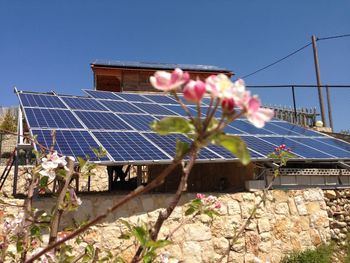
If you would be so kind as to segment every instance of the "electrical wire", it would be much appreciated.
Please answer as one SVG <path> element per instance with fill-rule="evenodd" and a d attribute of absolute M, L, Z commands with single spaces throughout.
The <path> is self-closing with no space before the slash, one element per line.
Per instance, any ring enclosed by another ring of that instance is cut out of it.
<path fill-rule="evenodd" d="M 245 79 L 255 74 L 272 66 L 292 56 L 306 48 L 312 44 L 312 42 L 309 42 L 309 43 L 296 50 L 289 54 L 285 56 L 280 59 L 276 60 L 276 61 L 265 66 L 255 71 L 245 75 L 242 77 L 241 78 Z"/>
<path fill-rule="evenodd" d="M 319 41 L 333 39 L 346 37 L 350 37 L 350 34 L 345 34 L 341 35 L 331 36 L 327 37 L 317 38 L 317 41 Z"/>

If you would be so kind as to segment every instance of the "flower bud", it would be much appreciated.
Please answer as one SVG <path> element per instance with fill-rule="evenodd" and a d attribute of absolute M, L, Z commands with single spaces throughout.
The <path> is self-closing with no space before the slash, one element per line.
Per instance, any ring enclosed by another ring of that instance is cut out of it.
<path fill-rule="evenodd" d="M 233 111 L 234 109 L 234 99 L 232 98 L 226 98 L 222 100 L 221 104 L 223 111 L 228 113 Z"/>
<path fill-rule="evenodd" d="M 205 83 L 199 80 L 195 81 L 194 80 L 190 80 L 184 88 L 183 90 L 183 94 L 186 100 L 194 102 L 199 102 L 203 97 L 206 91 Z"/>

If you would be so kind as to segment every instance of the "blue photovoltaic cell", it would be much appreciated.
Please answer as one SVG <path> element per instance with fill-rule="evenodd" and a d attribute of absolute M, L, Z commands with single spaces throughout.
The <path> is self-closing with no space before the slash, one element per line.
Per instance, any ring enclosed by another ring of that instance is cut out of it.
<path fill-rule="evenodd" d="M 209 106 L 210 104 L 211 98 L 209 97 L 204 97 L 203 99 L 202 97 L 202 102 L 207 105 Z"/>
<path fill-rule="evenodd" d="M 224 129 L 224 132 L 228 134 L 246 134 L 246 133 L 242 131 L 232 127 L 228 125 L 228 127 L 227 125 Z"/>
<path fill-rule="evenodd" d="M 152 121 L 157 120 L 152 116 L 148 115 L 132 114 L 118 114 L 118 116 L 126 122 L 137 130 L 142 131 L 150 131 L 150 125 Z"/>
<path fill-rule="evenodd" d="M 71 111 L 67 110 L 45 109 L 25 108 L 26 117 L 30 127 L 31 128 L 37 127 L 38 128 L 83 128 L 83 127 L 72 113 Z"/>
<path fill-rule="evenodd" d="M 350 152 L 350 144 L 341 140 L 333 138 L 325 137 L 323 138 L 318 138 L 314 140 L 316 140 L 323 143 L 336 147 L 343 149 L 345 151 Z"/>
<path fill-rule="evenodd" d="M 166 108 L 160 105 L 156 104 L 149 104 L 143 103 L 145 104 L 137 103 L 132 104 L 134 105 L 141 109 L 145 112 L 149 114 L 158 115 L 177 115 L 173 112 L 172 112 Z"/>
<path fill-rule="evenodd" d="M 61 97 L 68 106 L 72 109 L 92 110 L 108 111 L 108 109 L 106 108 L 98 102 L 98 101 L 94 99 L 69 97 Z"/>
<path fill-rule="evenodd" d="M 226 159 L 237 159 L 237 157 L 235 156 L 229 151 L 223 147 L 221 146 L 210 144 L 211 145 L 207 146 L 208 148 Z M 252 159 L 261 158 L 265 158 L 264 156 L 253 151 L 252 151 L 248 148 L 250 155 Z"/>
<path fill-rule="evenodd" d="M 301 135 L 297 133 L 292 131 L 293 130 L 283 128 L 277 125 L 274 125 L 275 122 L 266 122 L 264 128 L 265 129 L 269 131 L 273 132 L 279 135 L 286 135 L 299 136 Z"/>
<path fill-rule="evenodd" d="M 101 112 L 81 111 L 77 111 L 75 112 L 82 121 L 88 128 L 89 129 L 95 129 L 116 130 L 133 130 L 131 126 L 127 125 L 124 121 L 114 114 L 109 112 Z"/>
<path fill-rule="evenodd" d="M 99 149 L 99 146 L 90 134 L 86 131 L 70 131 L 56 130 L 56 143 L 54 148 L 57 152 L 67 156 L 71 156 L 84 158 L 88 155 L 91 161 L 102 160 L 108 160 L 107 156 L 99 159 L 96 157 L 92 149 L 92 148 Z M 51 131 L 47 130 L 36 130 L 32 130 L 33 135 L 37 135 L 37 139 L 39 143 L 49 149 L 52 144 L 52 140 Z"/>
<path fill-rule="evenodd" d="M 114 112 L 123 113 L 146 113 L 134 106 L 137 104 L 132 104 L 128 102 L 122 101 L 100 101 L 101 103 L 109 109 Z"/>
<path fill-rule="evenodd" d="M 119 100 L 121 99 L 113 94 L 115 93 L 102 91 L 88 90 L 84 90 L 87 94 L 94 98 L 101 99 L 106 99 Z"/>
<path fill-rule="evenodd" d="M 120 92 L 121 93 L 115 94 L 116 96 L 129 102 L 148 102 L 148 103 L 152 102 L 152 101 L 139 94 L 124 93 Z"/>
<path fill-rule="evenodd" d="M 164 136 L 158 134 L 152 133 L 144 133 L 144 135 L 160 148 L 166 152 L 169 156 L 175 157 L 176 153 L 176 139 L 178 139 L 189 144 L 191 143 L 191 140 L 181 134 L 171 134 Z M 202 149 L 198 155 L 198 160 L 215 159 L 223 159 L 219 157 L 219 156 L 205 148 L 203 149 Z M 187 157 L 184 159 L 188 159 L 188 155 Z"/>
<path fill-rule="evenodd" d="M 276 147 L 276 146 L 272 144 L 262 140 L 254 136 L 241 136 L 241 137 L 245 142 L 247 145 L 247 147 L 257 152 L 266 156 L 273 152 Z"/>
<path fill-rule="evenodd" d="M 264 135 L 267 134 L 274 134 L 270 131 L 266 130 L 262 128 L 257 128 L 253 125 L 245 121 L 241 120 L 235 120 L 235 121 L 229 124 L 229 126 L 231 126 L 234 128 L 236 128 L 245 132 L 249 134 L 255 135 L 260 134 Z"/>
<path fill-rule="evenodd" d="M 222 111 L 219 109 L 218 108 L 215 112 L 214 117 L 218 119 L 222 117 Z M 204 106 L 201 107 L 201 112 L 203 116 L 207 116 L 208 108 L 210 108 L 206 106 L 202 107 Z"/>
<path fill-rule="evenodd" d="M 350 158 L 350 152 L 334 147 L 330 145 L 325 144 L 321 142 L 311 138 L 291 138 L 291 139 L 309 146 L 321 151 L 339 158 Z"/>
<path fill-rule="evenodd" d="M 330 158 L 334 158 L 334 156 L 332 156 L 317 150 L 309 147 L 305 145 L 284 137 L 265 137 L 261 139 L 263 139 L 277 146 L 284 144 L 286 145 L 286 147 L 291 149 L 293 153 L 295 153 L 303 157 L 308 158 L 325 158 L 329 159 Z"/>
<path fill-rule="evenodd" d="M 37 94 L 33 94 L 19 93 L 19 96 L 21 100 L 24 107 L 34 107 L 55 108 L 61 108 L 65 109 L 67 108 L 61 101 L 57 96 L 49 95 Z"/>
<path fill-rule="evenodd" d="M 147 94 L 143 95 L 143 96 L 151 100 L 156 103 L 163 104 L 178 104 L 178 102 L 174 99 L 168 96 L 162 95 L 145 95 Z"/>
<path fill-rule="evenodd" d="M 170 160 L 170 158 L 157 148 L 140 134 L 136 132 L 95 132 L 93 133 L 103 146 L 109 153 L 113 158 L 116 162 L 131 161 L 142 161 L 165 160 Z"/>
<path fill-rule="evenodd" d="M 308 130 L 299 126 L 285 122 L 273 122 L 273 124 L 289 130 L 297 133 L 301 135 L 308 136 L 319 136 L 317 137 L 324 136 L 323 134 L 314 131 Z"/>
<path fill-rule="evenodd" d="M 162 105 L 162 107 L 166 107 L 165 108 L 172 111 L 176 113 L 176 114 L 173 115 L 179 114 L 177 115 L 183 116 L 187 116 L 187 115 L 184 109 L 179 105 Z"/>

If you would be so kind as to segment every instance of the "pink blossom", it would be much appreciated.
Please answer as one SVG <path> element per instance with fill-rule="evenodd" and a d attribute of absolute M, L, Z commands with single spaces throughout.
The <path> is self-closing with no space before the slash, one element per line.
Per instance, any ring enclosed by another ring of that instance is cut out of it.
<path fill-rule="evenodd" d="M 219 209 L 221 208 L 221 203 L 220 202 L 216 202 L 214 208 Z"/>
<path fill-rule="evenodd" d="M 189 101 L 198 102 L 201 100 L 204 95 L 206 91 L 205 83 L 199 80 L 195 81 L 194 80 L 190 80 L 186 85 L 184 88 L 183 93 L 184 97 Z"/>
<path fill-rule="evenodd" d="M 234 104 L 234 99 L 232 98 L 224 98 L 221 103 L 222 108 L 224 112 L 232 112 L 234 108 L 235 102 Z"/>
<path fill-rule="evenodd" d="M 197 199 L 201 199 L 205 198 L 205 194 L 197 193 L 196 196 Z"/>
<path fill-rule="evenodd" d="M 225 75 L 224 74 L 221 74 L 217 75 L 212 75 L 207 78 L 205 82 L 206 84 L 206 90 L 210 93 L 213 98 L 232 98 L 233 94 L 233 84 L 231 80 Z"/>
<path fill-rule="evenodd" d="M 189 79 L 189 75 L 187 72 L 183 72 L 181 69 L 177 68 L 171 73 L 164 71 L 158 71 L 154 74 L 155 75 L 150 77 L 150 81 L 154 88 L 164 91 L 170 91 L 175 89 L 187 82 Z"/>
<path fill-rule="evenodd" d="M 256 96 L 251 96 L 248 100 L 245 106 L 247 119 L 254 125 L 258 128 L 261 128 L 266 124 L 264 123 L 272 119 L 274 115 L 274 111 L 270 109 L 262 108 L 260 107 L 261 105 L 260 99 Z"/>

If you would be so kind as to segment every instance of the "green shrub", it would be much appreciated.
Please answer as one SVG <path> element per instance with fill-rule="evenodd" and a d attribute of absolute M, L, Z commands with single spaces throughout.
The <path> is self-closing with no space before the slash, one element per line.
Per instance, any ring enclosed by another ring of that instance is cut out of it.
<path fill-rule="evenodd" d="M 331 244 L 329 245 L 325 244 L 320 246 L 315 249 L 310 249 L 303 251 L 296 251 L 286 256 L 282 259 L 281 263 L 331 263 L 331 259 L 333 251 L 333 245 Z"/>

